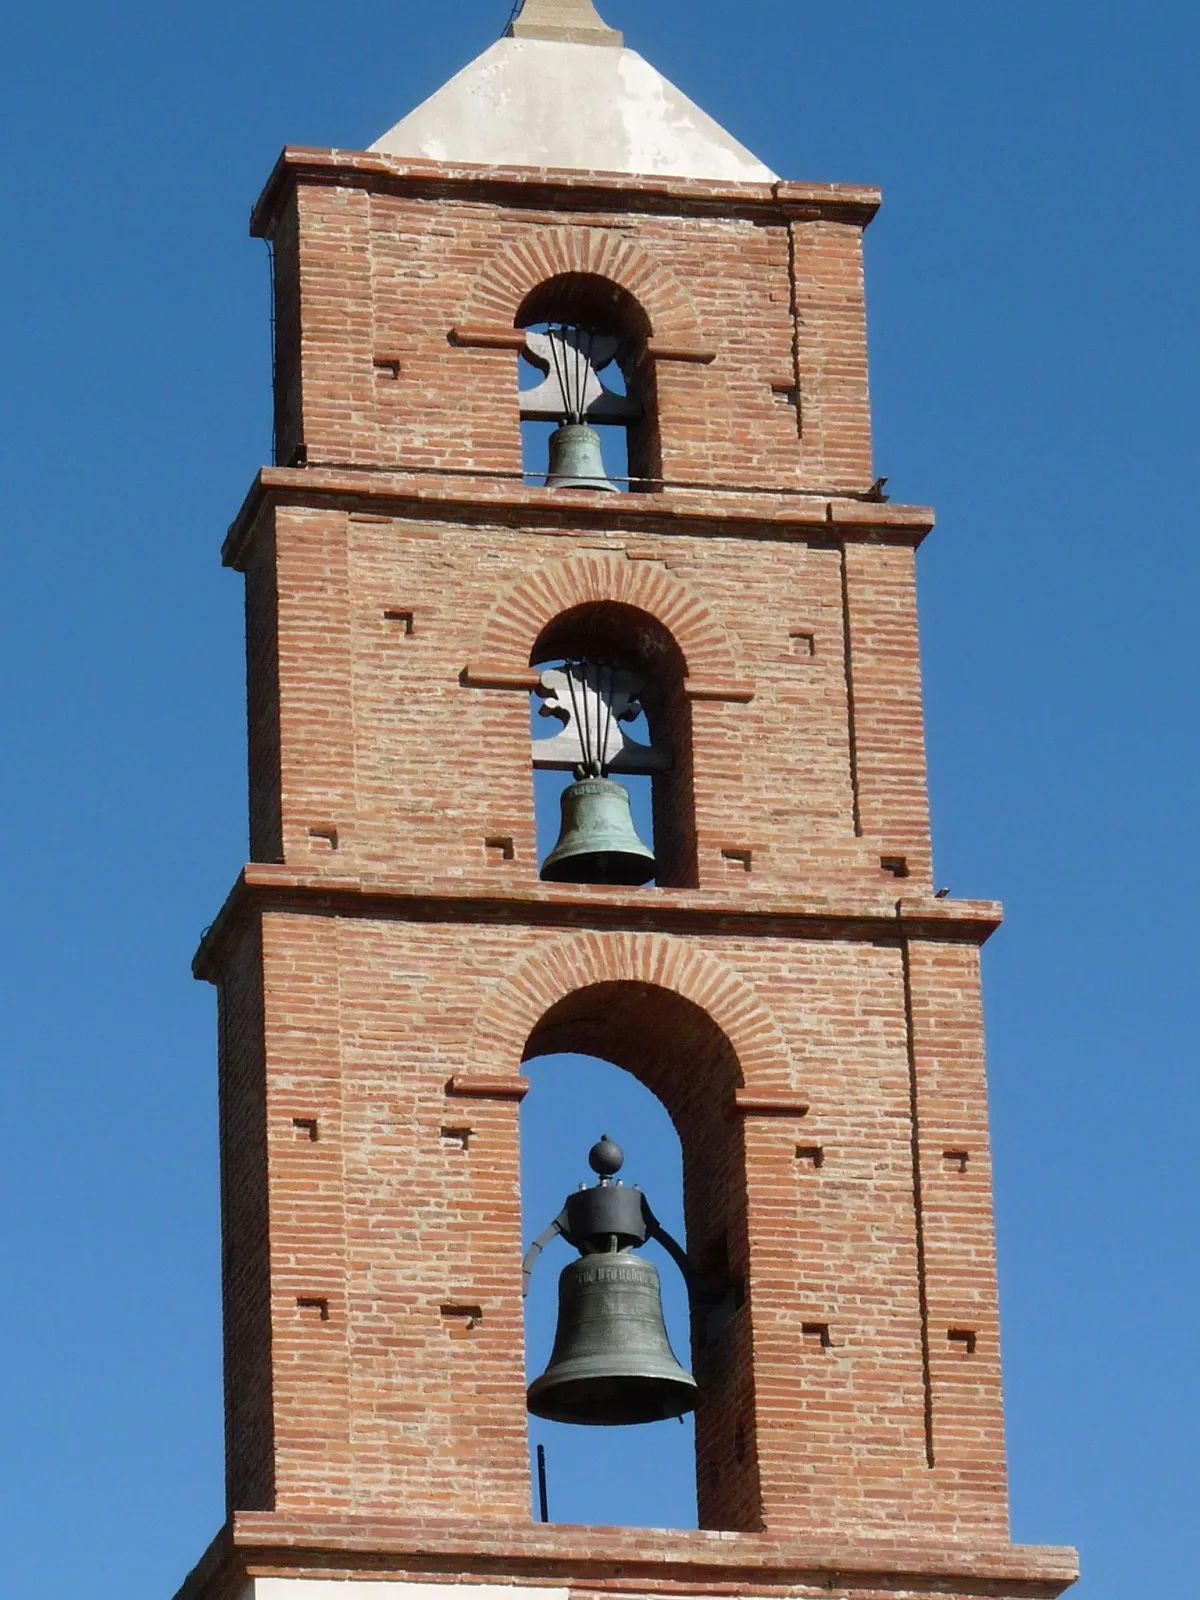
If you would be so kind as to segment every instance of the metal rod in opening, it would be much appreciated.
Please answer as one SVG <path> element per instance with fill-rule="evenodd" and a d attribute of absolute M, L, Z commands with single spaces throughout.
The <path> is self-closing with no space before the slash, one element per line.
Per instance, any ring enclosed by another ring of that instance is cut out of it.
<path fill-rule="evenodd" d="M 547 1472 L 546 1465 L 545 1445 L 538 1443 L 536 1451 L 540 1517 L 542 1523 L 549 1523 Z"/>

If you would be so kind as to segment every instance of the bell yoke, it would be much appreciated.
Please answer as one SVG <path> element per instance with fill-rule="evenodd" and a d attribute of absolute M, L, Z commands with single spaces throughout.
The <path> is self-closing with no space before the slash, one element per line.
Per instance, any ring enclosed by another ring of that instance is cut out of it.
<path fill-rule="evenodd" d="M 531 1246 L 522 1265 L 526 1292 L 534 1264 L 546 1244 L 559 1234 L 581 1254 L 560 1273 L 558 1326 L 548 1369 L 528 1388 L 527 1405 L 533 1415 L 552 1421 L 598 1426 L 632 1425 L 680 1417 L 696 1408 L 699 1393 L 695 1380 L 677 1361 L 671 1349 L 663 1315 L 659 1275 L 654 1265 L 632 1253 L 652 1237 L 675 1259 L 691 1290 L 693 1274 L 684 1250 L 659 1223 L 640 1189 L 613 1181 L 625 1161 L 620 1147 L 604 1135 L 589 1153 L 589 1163 L 600 1181 L 569 1196 L 560 1214 Z"/>

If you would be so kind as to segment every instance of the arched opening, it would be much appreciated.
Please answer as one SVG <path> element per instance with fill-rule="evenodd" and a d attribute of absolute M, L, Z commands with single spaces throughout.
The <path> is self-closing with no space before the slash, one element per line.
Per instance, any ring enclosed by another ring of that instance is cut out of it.
<path fill-rule="evenodd" d="M 524 471 L 530 482 L 545 482 L 549 463 L 551 434 L 567 421 L 585 423 L 599 432 L 604 474 L 612 487 L 643 492 L 659 486 L 661 470 L 653 363 L 646 358 L 651 328 L 643 308 L 626 289 L 593 273 L 562 274 L 544 282 L 524 298 L 514 325 L 527 332 L 527 344 L 517 363 Z"/>
<path fill-rule="evenodd" d="M 580 676 L 564 690 L 561 674 L 574 663 L 601 665 L 609 671 L 590 700 L 604 725 L 601 740 L 612 759 L 606 771 L 629 791 L 633 823 L 640 839 L 654 852 L 654 882 L 661 887 L 692 887 L 698 880 L 692 776 L 691 708 L 685 692 L 686 662 L 671 633 L 646 612 L 622 603 L 602 601 L 574 607 L 550 621 L 531 650 L 530 664 L 542 673 L 542 685 L 531 700 L 535 815 L 537 820 L 539 861 L 543 862 L 559 835 L 561 793 L 574 779 L 578 735 L 592 732 L 578 726 L 585 716 L 587 697 L 574 692 Z"/>
<path fill-rule="evenodd" d="M 532 1087 L 521 1112 L 523 1230 L 526 1244 L 538 1235 L 581 1182 L 596 1183 L 587 1163 L 588 1147 L 605 1131 L 620 1141 L 626 1157 L 623 1178 L 643 1187 L 662 1223 L 678 1238 L 683 1239 L 681 1151 L 678 1138 L 662 1105 L 626 1072 L 593 1056 L 554 1054 L 536 1062 L 528 1073 Z M 546 1452 L 548 1515 L 552 1522 L 579 1525 L 693 1528 L 697 1525 L 694 1473 L 695 1425 L 692 1416 L 630 1428 L 573 1426 L 530 1417 L 531 1461 L 540 1443 Z M 558 1274 L 576 1254 L 564 1241 L 550 1246 L 532 1271 L 525 1309 L 527 1383 L 546 1369 L 556 1330 Z M 642 1253 L 658 1267 L 670 1344 L 682 1364 L 690 1366 L 690 1330 L 687 1292 L 681 1275 L 663 1250 L 652 1243 Z M 533 1516 L 541 1516 L 535 1476 Z"/>
<path fill-rule="evenodd" d="M 548 1445 L 552 1521 L 741 1529 L 760 1527 L 748 1310 L 743 1305 L 748 1260 L 742 1127 L 729 1113 L 740 1070 L 730 1041 L 704 1009 L 672 991 L 647 983 L 620 981 L 588 985 L 553 1004 L 531 1033 L 524 1052 L 533 1086 L 522 1110 L 522 1189 L 527 1245 L 557 1213 L 565 1196 L 587 1178 L 587 1148 L 605 1131 L 626 1147 L 626 1174 L 648 1197 L 657 1216 L 686 1248 L 693 1278 L 691 1303 L 673 1263 L 656 1251 L 674 1354 L 692 1371 L 700 1388 L 695 1418 L 695 1492 L 680 1485 L 690 1463 L 689 1428 L 673 1422 L 609 1429 L 533 1422 L 530 1439 Z M 544 1369 L 555 1327 L 554 1285 L 573 1252 L 560 1244 L 535 1267 L 527 1321 L 527 1353 L 531 1378 Z"/>

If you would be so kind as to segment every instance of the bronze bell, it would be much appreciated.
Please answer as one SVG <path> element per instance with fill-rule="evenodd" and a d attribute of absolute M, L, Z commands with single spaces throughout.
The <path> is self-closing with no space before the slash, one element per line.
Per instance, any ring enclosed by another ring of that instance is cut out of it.
<path fill-rule="evenodd" d="M 618 493 L 616 486 L 608 479 L 603 462 L 600 436 L 596 429 L 585 423 L 568 422 L 560 426 L 551 434 L 549 442 L 549 470 L 545 487 L 553 489 L 588 489 Z"/>
<path fill-rule="evenodd" d="M 697 1382 L 677 1361 L 671 1349 L 663 1315 L 659 1277 L 653 1264 L 632 1254 L 651 1235 L 661 1240 L 681 1267 L 688 1268 L 685 1254 L 656 1221 L 640 1191 L 611 1182 L 624 1160 L 619 1148 L 605 1137 L 591 1150 L 590 1163 L 600 1176 L 599 1184 L 570 1196 L 561 1214 L 530 1250 L 525 1263 L 526 1282 L 542 1245 L 559 1233 L 583 1253 L 560 1274 L 558 1326 L 548 1369 L 528 1388 L 528 1411 L 547 1420 L 597 1426 L 623 1426 L 680 1417 L 697 1406 Z"/>
<path fill-rule="evenodd" d="M 696 1381 L 681 1367 L 671 1350 L 663 1315 L 659 1277 L 655 1265 L 628 1252 L 586 1256 L 567 1266 L 560 1275 L 558 1328 L 547 1371 L 529 1387 L 527 1403 L 531 1414 L 548 1420 L 587 1425 L 627 1426 L 680 1416 L 696 1408 Z"/>
<path fill-rule="evenodd" d="M 629 793 L 621 784 L 603 777 L 587 777 L 568 786 L 561 795 L 561 826 L 559 839 L 542 866 L 540 877 L 545 881 L 634 886 L 645 884 L 656 874 L 655 855 L 640 840 L 632 822 Z"/>

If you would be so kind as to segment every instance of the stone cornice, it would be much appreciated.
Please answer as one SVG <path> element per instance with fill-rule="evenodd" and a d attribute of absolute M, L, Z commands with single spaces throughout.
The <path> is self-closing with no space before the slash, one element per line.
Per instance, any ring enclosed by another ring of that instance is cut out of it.
<path fill-rule="evenodd" d="M 641 495 L 578 491 L 565 494 L 525 486 L 520 480 L 487 475 L 420 475 L 393 469 L 316 465 L 299 468 L 262 468 L 228 532 L 221 555 L 225 564 L 241 571 L 248 538 L 264 506 L 277 504 L 332 507 L 477 525 L 519 525 L 553 533 L 638 531 L 710 537 L 719 534 L 768 541 L 873 542 L 918 547 L 935 524 L 932 510 L 852 497 L 846 492 L 755 490 L 715 485 Z"/>
<path fill-rule="evenodd" d="M 1002 909 L 996 902 L 938 900 L 931 897 L 865 897 L 858 902 L 766 896 L 732 903 L 726 894 L 694 889 L 631 890 L 590 886 L 534 884 L 505 891 L 490 886 L 463 884 L 440 888 L 347 875 L 299 873 L 279 864 L 251 863 L 244 868 L 212 926 L 204 933 L 193 963 L 195 977 L 212 980 L 219 969 L 223 942 L 246 916 L 273 910 L 309 915 L 354 917 L 432 923 L 518 924 L 576 929 L 614 929 L 705 936 L 739 935 L 816 940 L 870 941 L 888 938 L 983 944 L 1002 923 Z"/>
<path fill-rule="evenodd" d="M 367 188 L 441 201 L 457 199 L 531 208 L 664 212 L 677 215 L 745 216 L 785 223 L 792 220 L 830 220 L 865 228 L 881 206 L 881 191 L 870 187 L 786 182 L 736 183 L 560 169 L 462 165 L 390 157 L 379 153 L 288 146 L 282 153 L 251 215 L 250 230 L 253 236 L 271 238 L 279 211 L 296 184 Z"/>
<path fill-rule="evenodd" d="M 543 1586 L 569 1586 L 600 1596 L 716 1597 L 737 1595 L 786 1596 L 798 1586 L 863 1590 L 916 1588 L 925 1594 L 1042 1597 L 1051 1600 L 1078 1579 L 1076 1551 L 1053 1547 L 910 1542 L 812 1536 L 802 1539 L 757 1534 L 498 1524 L 430 1519 L 412 1522 L 378 1518 L 302 1518 L 281 1513 L 236 1513 L 178 1593 L 175 1600 L 222 1600 L 250 1575 L 398 1576 L 462 1583 L 513 1580 Z"/>

